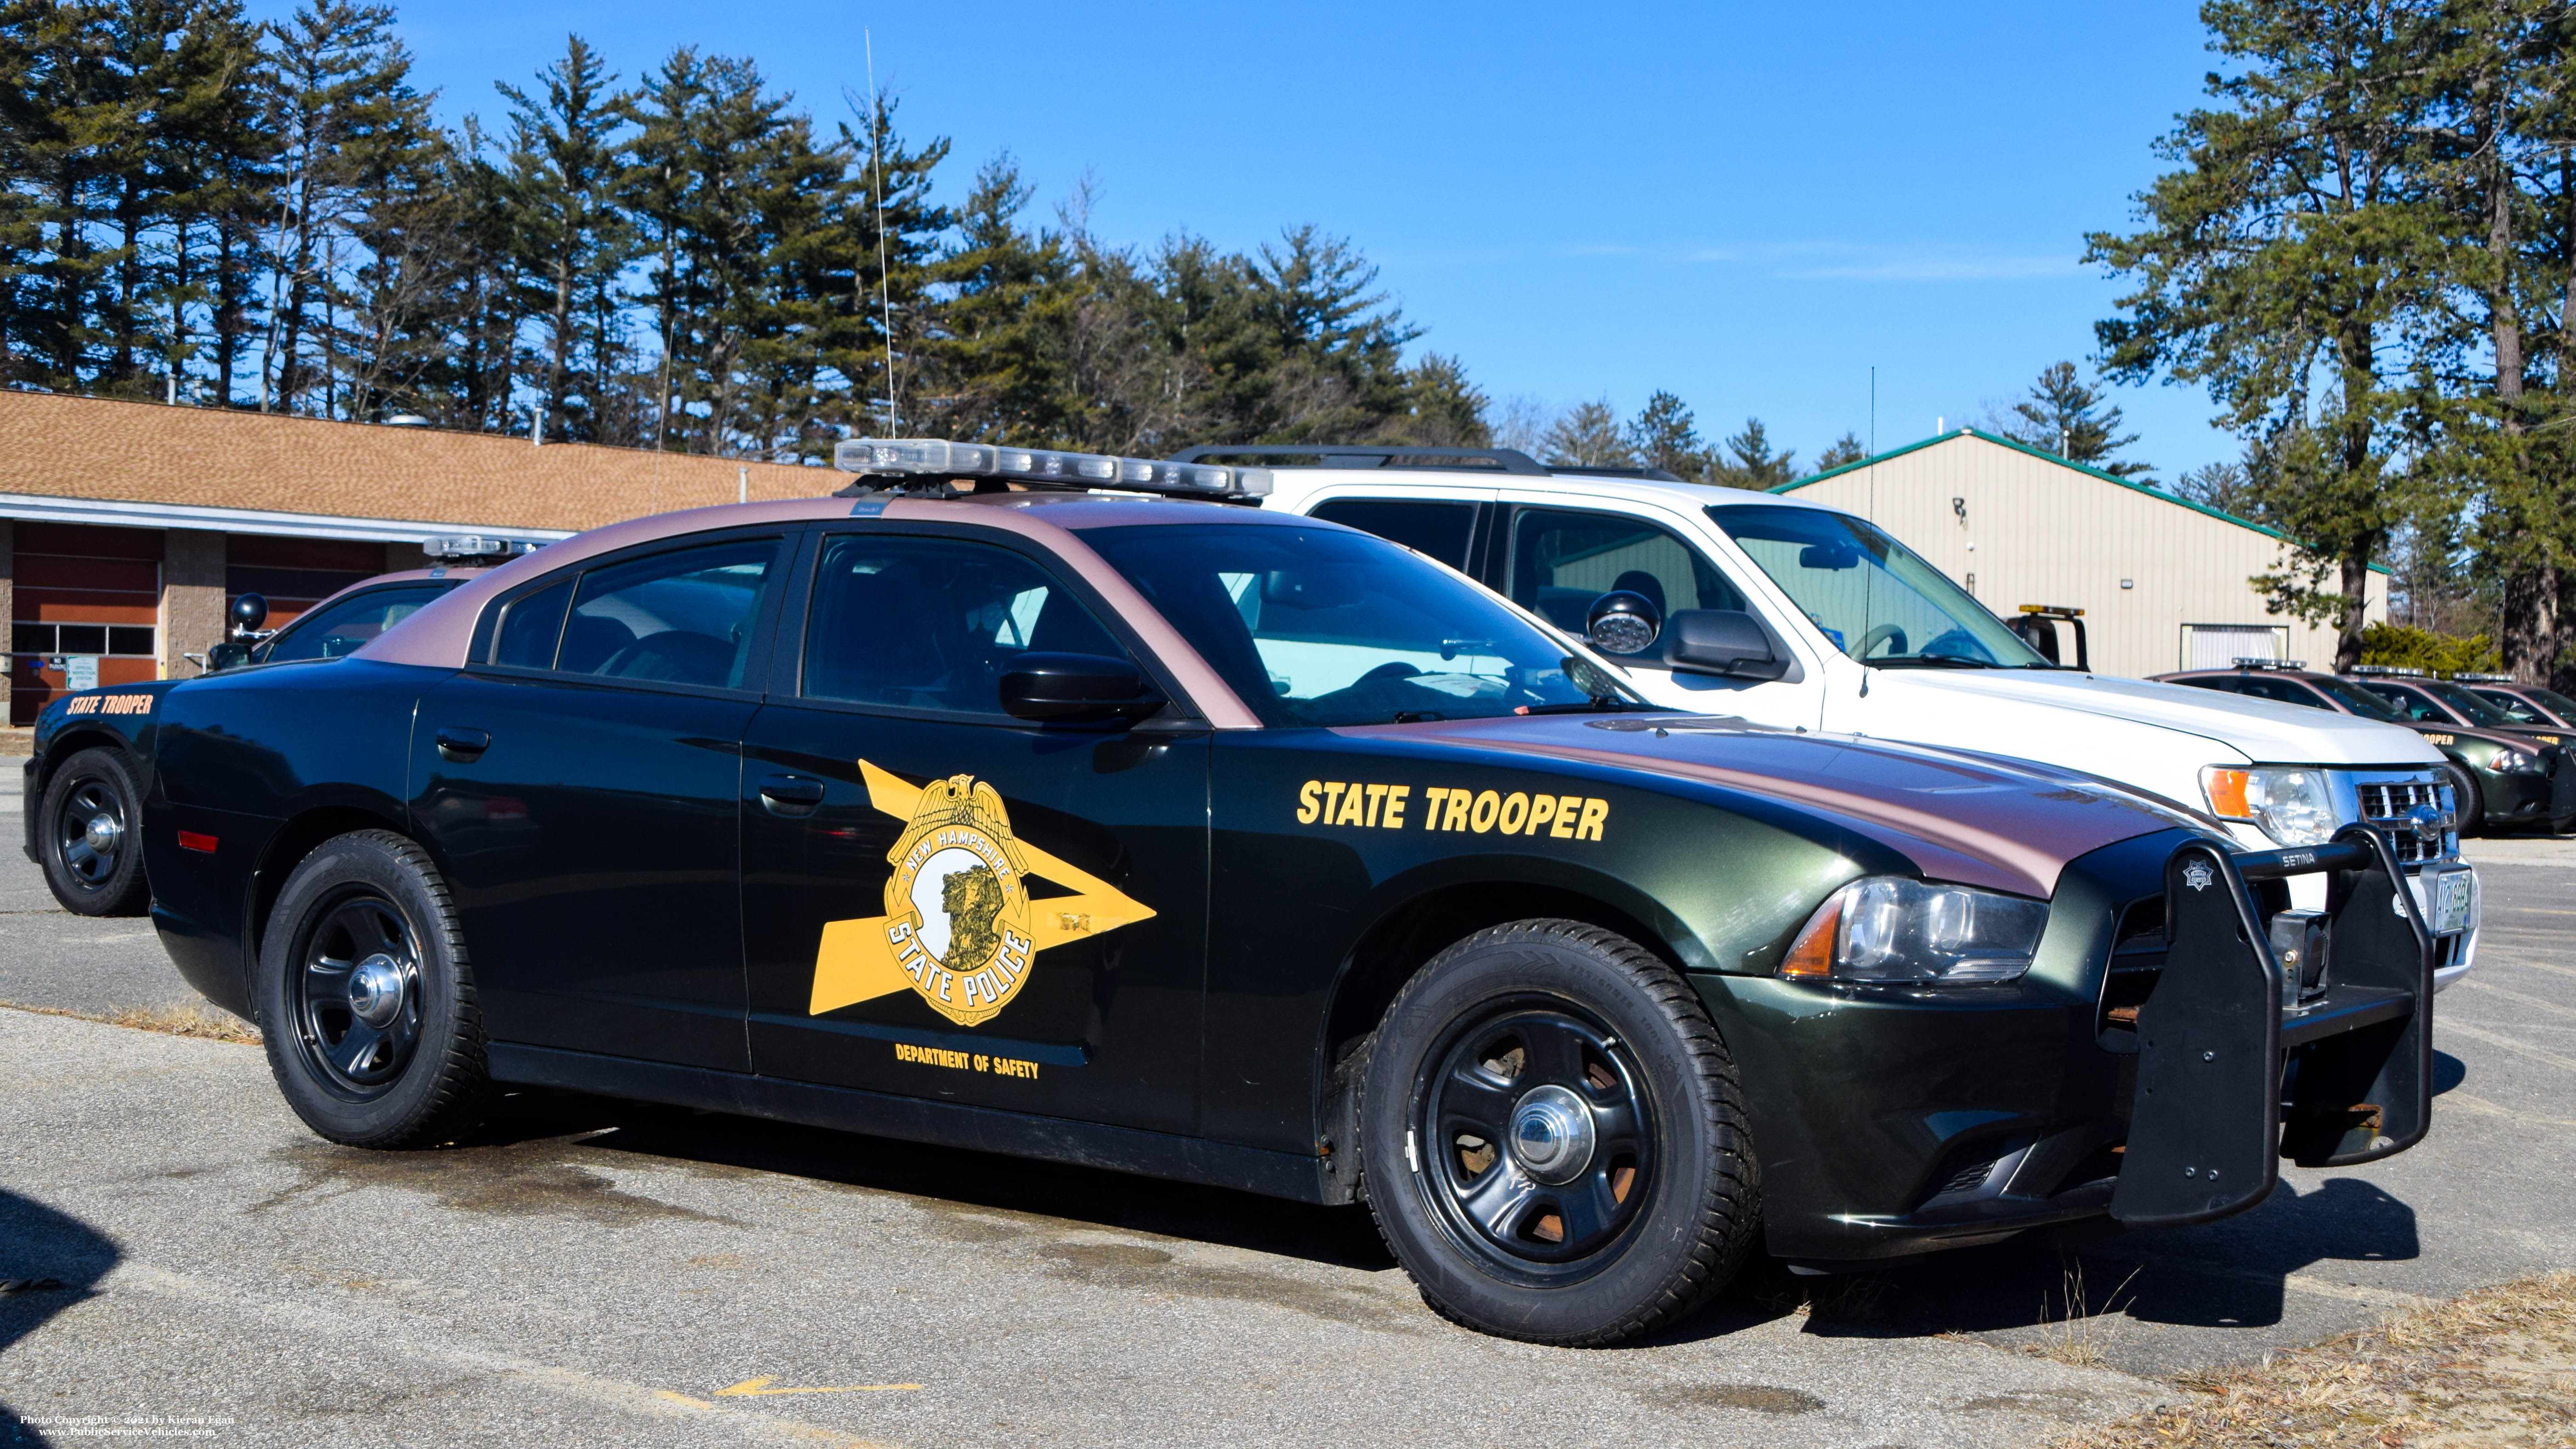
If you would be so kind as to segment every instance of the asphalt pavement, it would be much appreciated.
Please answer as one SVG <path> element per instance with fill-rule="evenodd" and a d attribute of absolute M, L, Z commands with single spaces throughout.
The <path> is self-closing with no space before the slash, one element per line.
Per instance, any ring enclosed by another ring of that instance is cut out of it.
<path fill-rule="evenodd" d="M 2576 1104 L 2576 840 L 2473 842 L 2488 892 L 2481 966 L 2439 999 L 2440 1099 L 2427 1143 L 2369 1171 L 2285 1170 L 2282 1191 L 2254 1213 L 2181 1233 L 2042 1233 L 1877 1274 L 1814 1281 L 1757 1264 L 1715 1308 L 1648 1343 L 1583 1353 L 1512 1344 L 1453 1329 L 1423 1307 L 1361 1213 L 837 1133 L 562 1094 L 518 1096 L 472 1141 L 428 1153 L 358 1153 L 313 1139 L 278 1100 L 261 1049 L 0 1009 L 0 1279 L 57 1279 L 62 1287 L 0 1293 L 0 1444 L 70 1443 L 104 1429 L 225 1444 L 498 1443 L 1284 1444 L 1707 1443 L 1862 1446 L 2026 1444 L 2172 1396 L 2161 1376 L 2327 1336 L 2418 1300 L 2576 1263 Z M 0 1001 L 90 1012 L 189 1001 L 143 921 L 88 921 L 55 911 L 0 811 Z"/>

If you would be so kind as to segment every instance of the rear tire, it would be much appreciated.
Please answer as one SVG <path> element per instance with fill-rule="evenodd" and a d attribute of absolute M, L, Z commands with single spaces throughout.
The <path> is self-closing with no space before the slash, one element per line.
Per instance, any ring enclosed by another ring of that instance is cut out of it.
<path fill-rule="evenodd" d="M 95 917 L 142 915 L 148 907 L 150 895 L 141 849 L 140 789 L 126 756 L 117 749 L 98 747 L 78 751 L 55 770 L 41 797 L 38 845 L 49 890 L 68 912 Z"/>
<path fill-rule="evenodd" d="M 1443 950 L 1397 996 L 1372 1039 L 1357 1106 L 1364 1185 L 1383 1237 L 1436 1313 L 1496 1336 L 1563 1346 L 1606 1346 L 1677 1321 L 1699 1307 L 1735 1274 L 1759 1222 L 1757 1169 L 1733 1059 L 1691 987 L 1662 961 L 1620 935 L 1575 921 L 1529 920 L 1483 930 Z"/>
<path fill-rule="evenodd" d="M 271 912 L 251 989 L 270 1063 L 286 1101 L 316 1133 L 337 1143 L 374 1148 L 405 1148 L 445 1141 L 480 1118 L 489 1094 L 484 1041 L 462 934 L 447 886 L 421 846 L 391 831 L 367 830 L 336 837 L 317 848 L 291 872 Z"/>

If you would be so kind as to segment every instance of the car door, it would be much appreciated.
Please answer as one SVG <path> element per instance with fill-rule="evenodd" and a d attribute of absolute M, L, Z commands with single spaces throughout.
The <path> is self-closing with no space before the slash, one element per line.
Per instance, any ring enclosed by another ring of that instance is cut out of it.
<path fill-rule="evenodd" d="M 753 1067 L 763 1075 L 1179 1133 L 1196 1131 L 1207 896 L 1208 731 L 1192 720 L 1158 719 L 1127 731 L 1031 725 L 1000 709 L 998 678 L 1024 652 L 1144 657 L 1097 599 L 1045 556 L 991 531 L 856 525 L 813 533 L 780 646 L 781 667 L 747 737 L 741 809 L 745 833 L 743 893 Z"/>
<path fill-rule="evenodd" d="M 740 1071 L 748 1067 L 738 874 L 740 739 L 755 707 L 779 592 L 784 530 L 690 536 L 591 561 L 530 583 L 488 609 L 468 666 L 422 699 L 412 736 L 413 815 L 440 857 L 459 906 L 489 1032 L 499 1040 Z"/>
<path fill-rule="evenodd" d="M 1639 513 L 1555 504 L 1515 503 L 1496 534 L 1496 587 L 1517 603 L 1577 638 L 1586 637 L 1590 608 L 1605 593 L 1619 589 L 1642 594 L 1665 616 L 1684 610 L 1750 610 L 1744 593 L 1703 553 L 1665 523 Z M 1780 681 L 1759 681 L 1670 670 L 1662 664 L 1659 646 L 1632 658 L 1612 657 L 1627 667 L 1636 686 L 1657 704 L 1703 712 L 1737 714 L 1775 725 L 1815 727 L 1818 711 L 1816 689 L 1797 668 Z M 1775 637 L 1774 649 L 1788 648 Z"/>

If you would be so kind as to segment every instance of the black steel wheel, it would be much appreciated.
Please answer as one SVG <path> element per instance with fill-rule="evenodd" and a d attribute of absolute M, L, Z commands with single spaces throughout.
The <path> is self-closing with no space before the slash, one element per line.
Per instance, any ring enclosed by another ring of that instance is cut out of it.
<path fill-rule="evenodd" d="M 316 1133 L 335 1141 L 369 1147 L 407 1147 L 445 1140 L 479 1115 L 487 1090 L 483 1039 L 462 935 L 445 882 L 419 844 L 392 832 L 369 830 L 336 837 L 314 850 L 290 873 L 271 912 L 252 988 L 272 1069 L 288 1102 Z"/>
<path fill-rule="evenodd" d="M 1698 996 L 1673 968 L 1622 935 L 1573 921 L 1531 920 L 1488 929 L 1450 946 L 1421 970 L 1391 1005 L 1368 1046 L 1358 1106 L 1363 1181 L 1383 1236 L 1436 1312 L 1482 1332 L 1566 1346 L 1604 1346 L 1672 1322 L 1695 1310 L 1729 1280 L 1750 1244 L 1759 1217 L 1757 1173 L 1734 1064 Z"/>
<path fill-rule="evenodd" d="M 126 916 L 144 913 L 151 898 L 142 859 L 140 831 L 140 792 L 130 765 L 119 750 L 101 747 L 75 753 L 52 773 L 40 805 L 39 846 L 49 890 L 68 911 L 89 916 Z"/>
<path fill-rule="evenodd" d="M 1483 1015 L 1458 1025 L 1415 1087 L 1412 1123 L 1427 1194 L 1460 1249 L 1480 1256 L 1497 1276 L 1542 1287 L 1576 1281 L 1612 1260 L 1608 1250 L 1634 1222 L 1656 1168 L 1653 1105 L 1632 1052 L 1608 1028 L 1563 1000 L 1541 996 L 1495 1002 Z"/>

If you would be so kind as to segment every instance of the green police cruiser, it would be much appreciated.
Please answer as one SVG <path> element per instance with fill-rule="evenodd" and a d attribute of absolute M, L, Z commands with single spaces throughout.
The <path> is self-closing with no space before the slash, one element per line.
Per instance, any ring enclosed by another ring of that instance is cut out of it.
<path fill-rule="evenodd" d="M 2364 1163 L 2412 1146 L 2429 1124 L 2432 939 L 2384 837 L 2359 824 L 2314 847 L 2246 853 L 2209 821 L 2077 776 L 2000 759 L 1657 711 L 1535 617 L 1401 546 L 1334 524 L 1261 512 L 1262 470 L 919 441 L 844 443 L 841 496 L 667 514 L 585 533 L 476 577 L 340 661 L 233 670 L 161 692 L 142 834 L 162 939 L 199 991 L 258 1020 L 284 1097 L 325 1138 L 392 1150 L 451 1137 L 507 1083 L 545 1084 L 1367 1207 L 1433 1309 L 1479 1330 L 1558 1345 L 1610 1344 L 1690 1313 L 1756 1248 L 1809 1267 L 1880 1261 L 2104 1214 L 2134 1227 L 2204 1222 L 2263 1202 L 2281 1161 Z M 2289 880 L 2323 877 L 2326 909 L 2290 909 Z M 1741 651 L 1744 638 L 1685 636 L 1674 650 Z"/>

